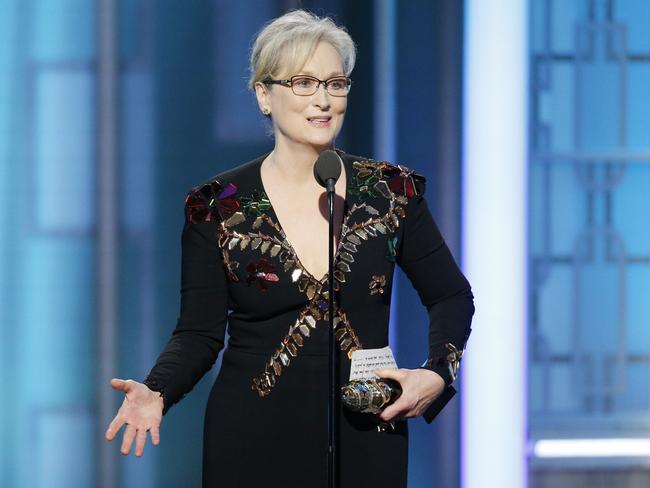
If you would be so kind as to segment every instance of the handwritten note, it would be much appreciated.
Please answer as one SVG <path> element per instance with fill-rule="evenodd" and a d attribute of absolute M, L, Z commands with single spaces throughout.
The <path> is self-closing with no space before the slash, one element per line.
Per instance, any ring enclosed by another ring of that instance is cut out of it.
<path fill-rule="evenodd" d="M 354 351 L 351 358 L 350 381 L 355 380 L 361 380 L 379 378 L 374 374 L 374 370 L 380 368 L 397 368 L 397 366 L 390 346 L 377 349 L 359 349 Z"/>

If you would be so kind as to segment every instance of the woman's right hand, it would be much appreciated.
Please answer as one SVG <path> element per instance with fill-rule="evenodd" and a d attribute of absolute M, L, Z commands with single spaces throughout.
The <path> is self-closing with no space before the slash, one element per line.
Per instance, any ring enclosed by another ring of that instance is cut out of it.
<path fill-rule="evenodd" d="M 124 401 L 117 414 L 108 427 L 105 436 L 108 441 L 112 441 L 115 437 L 123 424 L 127 424 L 123 436 L 121 452 L 124 456 L 129 454 L 134 438 L 136 439 L 135 456 L 142 456 L 147 437 L 147 431 L 149 431 L 153 445 L 158 445 L 160 441 L 159 427 L 162 420 L 163 400 L 159 393 L 151 390 L 144 384 L 131 380 L 125 380 L 113 378 L 110 383 L 112 387 L 125 393 Z"/>

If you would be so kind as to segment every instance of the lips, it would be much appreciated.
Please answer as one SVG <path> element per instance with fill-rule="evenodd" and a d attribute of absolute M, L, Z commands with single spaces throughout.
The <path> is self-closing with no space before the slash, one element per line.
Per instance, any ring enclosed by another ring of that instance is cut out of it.
<path fill-rule="evenodd" d="M 315 117 L 309 117 L 307 120 L 311 122 L 328 122 L 331 120 L 331 116 L 317 116 Z"/>

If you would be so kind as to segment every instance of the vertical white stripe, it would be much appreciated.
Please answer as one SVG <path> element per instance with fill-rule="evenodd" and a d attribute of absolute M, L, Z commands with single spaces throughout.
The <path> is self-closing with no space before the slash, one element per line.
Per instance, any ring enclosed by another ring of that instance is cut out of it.
<path fill-rule="evenodd" d="M 463 248 L 464 268 L 475 294 L 476 313 L 463 362 L 462 394 L 463 488 L 521 488 L 527 486 L 526 445 L 527 406 L 526 401 L 526 303 L 527 111 L 527 75 L 528 35 L 527 2 L 520 0 L 466 0 L 464 88 Z"/>

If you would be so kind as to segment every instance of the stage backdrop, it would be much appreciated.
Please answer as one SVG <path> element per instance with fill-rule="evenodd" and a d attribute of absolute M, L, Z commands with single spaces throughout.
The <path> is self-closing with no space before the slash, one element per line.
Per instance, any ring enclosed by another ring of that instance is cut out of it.
<path fill-rule="evenodd" d="M 179 310 L 180 242 L 185 194 L 194 184 L 270 149 L 273 145 L 246 84 L 249 41 L 263 23 L 293 7 L 308 7 L 321 14 L 331 14 L 348 28 L 358 44 L 359 55 L 344 129 L 337 146 L 351 153 L 402 163 L 428 176 L 427 200 L 459 260 L 460 116 L 462 2 L 339 0 L 314 1 L 40 0 L 4 0 L 0 2 L 0 389 L 0 476 L 2 487 L 155 487 L 200 486 L 203 413 L 209 389 L 219 369 L 219 363 L 163 421 L 161 446 L 148 445 L 142 458 L 119 456 L 119 440 L 109 444 L 102 437 L 122 398 L 108 386 L 111 376 L 142 380 L 173 329 Z M 459 394 L 431 427 L 419 419 L 411 421 L 410 487 L 459 486 Z M 426 358 L 427 316 L 407 281 L 399 277 L 391 339 L 401 367 L 417 367 Z"/>

